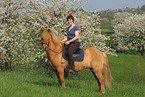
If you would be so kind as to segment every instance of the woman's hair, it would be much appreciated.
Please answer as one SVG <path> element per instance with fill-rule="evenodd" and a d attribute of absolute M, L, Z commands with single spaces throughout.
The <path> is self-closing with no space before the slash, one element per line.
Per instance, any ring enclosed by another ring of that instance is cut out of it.
<path fill-rule="evenodd" d="M 68 19 L 72 19 L 74 23 L 74 17 L 72 15 L 68 15 L 67 18 L 67 22 L 68 20 Z"/>

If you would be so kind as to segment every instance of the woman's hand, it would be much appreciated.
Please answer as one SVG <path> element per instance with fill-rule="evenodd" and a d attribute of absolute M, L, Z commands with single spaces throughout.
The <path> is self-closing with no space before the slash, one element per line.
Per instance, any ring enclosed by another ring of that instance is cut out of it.
<path fill-rule="evenodd" d="M 69 41 L 65 42 L 65 44 L 67 45 L 71 42 Z"/>

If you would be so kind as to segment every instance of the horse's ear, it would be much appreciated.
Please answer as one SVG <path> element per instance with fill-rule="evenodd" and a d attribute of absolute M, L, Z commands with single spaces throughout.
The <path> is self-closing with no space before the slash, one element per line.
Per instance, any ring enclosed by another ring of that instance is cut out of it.
<path fill-rule="evenodd" d="M 50 29 L 47 30 L 49 31 L 47 32 L 52 33 L 52 30 Z"/>
<path fill-rule="evenodd" d="M 41 32 L 43 32 L 43 29 L 41 27 Z"/>

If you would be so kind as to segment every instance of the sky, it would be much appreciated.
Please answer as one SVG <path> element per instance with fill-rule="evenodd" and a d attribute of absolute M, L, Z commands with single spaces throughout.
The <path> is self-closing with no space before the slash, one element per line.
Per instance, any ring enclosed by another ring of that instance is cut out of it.
<path fill-rule="evenodd" d="M 129 8 L 137 8 L 138 6 L 141 7 L 145 4 L 145 0 L 88 0 L 88 4 L 87 2 L 83 7 L 84 10 L 88 12 L 94 12 L 94 10 L 98 11 L 102 11 L 110 9 L 114 9 L 112 10 L 120 8 L 124 8 L 128 7 Z M 83 0 L 85 1 L 87 0 Z"/>

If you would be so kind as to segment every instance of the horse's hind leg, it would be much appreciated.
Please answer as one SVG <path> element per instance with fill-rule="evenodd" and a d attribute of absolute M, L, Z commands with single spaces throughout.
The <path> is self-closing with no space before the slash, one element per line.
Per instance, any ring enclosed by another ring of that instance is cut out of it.
<path fill-rule="evenodd" d="M 100 91 L 104 94 L 105 93 L 104 82 L 104 77 L 102 75 L 101 71 L 99 71 L 91 70 L 97 81 L 99 85 L 98 90 L 98 91 L 102 90 Z"/>
<path fill-rule="evenodd" d="M 90 70 L 94 76 L 98 83 L 98 92 L 100 92 L 101 86 L 99 81 L 96 75 L 92 70 L 91 68 Z"/>

